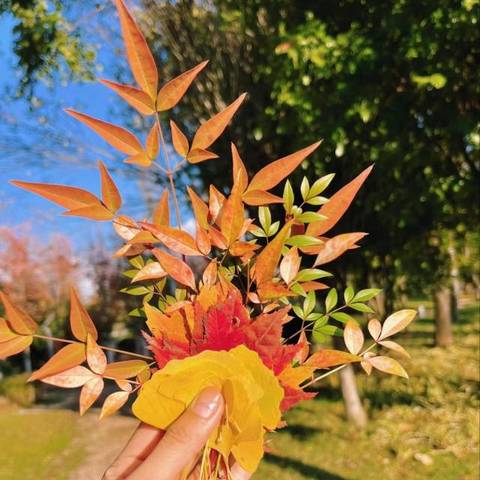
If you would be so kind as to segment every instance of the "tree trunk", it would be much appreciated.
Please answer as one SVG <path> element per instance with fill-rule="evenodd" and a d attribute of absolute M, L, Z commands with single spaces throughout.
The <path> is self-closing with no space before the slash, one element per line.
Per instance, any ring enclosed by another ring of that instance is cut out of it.
<path fill-rule="evenodd" d="M 348 364 L 348 366 L 339 371 L 340 377 L 341 387 L 345 408 L 347 419 L 358 427 L 362 428 L 366 426 L 367 422 L 367 415 L 363 407 L 358 391 L 354 371 L 352 366 Z"/>
<path fill-rule="evenodd" d="M 435 328 L 435 345 L 441 347 L 447 347 L 453 343 L 452 324 L 452 316 L 451 293 L 450 288 L 441 285 L 434 293 Z"/>

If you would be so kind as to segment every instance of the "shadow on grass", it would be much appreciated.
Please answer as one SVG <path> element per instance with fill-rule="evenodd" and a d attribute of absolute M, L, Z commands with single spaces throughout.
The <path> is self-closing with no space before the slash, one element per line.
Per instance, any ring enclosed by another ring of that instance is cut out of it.
<path fill-rule="evenodd" d="M 286 457 L 282 457 L 272 454 L 266 454 L 264 461 L 282 468 L 288 468 L 294 470 L 310 479 L 323 480 L 348 480 L 348 479 L 318 468 L 314 466 L 306 464 L 300 461 Z"/>
<path fill-rule="evenodd" d="M 319 433 L 320 429 L 306 426 L 301 424 L 288 424 L 287 428 L 285 429 L 291 436 L 300 441 L 306 441 L 315 434 Z"/>

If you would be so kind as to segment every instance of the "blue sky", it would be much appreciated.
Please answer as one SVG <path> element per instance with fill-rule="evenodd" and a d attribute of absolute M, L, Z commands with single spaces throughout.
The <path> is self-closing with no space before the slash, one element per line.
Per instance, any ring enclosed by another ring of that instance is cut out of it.
<path fill-rule="evenodd" d="M 115 114 L 123 111 L 119 106 L 121 99 L 99 83 L 70 83 L 63 85 L 58 81 L 50 88 L 40 85 L 35 93 L 45 104 L 32 112 L 27 101 L 23 99 L 14 99 L 7 93 L 15 90 L 19 76 L 12 51 L 12 28 L 14 24 L 12 17 L 5 15 L 0 18 L 0 92 L 2 99 L 0 107 L 0 224 L 14 227 L 27 224 L 35 235 L 44 241 L 53 233 L 62 233 L 68 236 L 77 247 L 84 247 L 101 237 L 108 242 L 113 238 L 111 225 L 107 222 L 93 222 L 73 217 L 61 217 L 62 209 L 43 199 L 9 184 L 10 179 L 56 183 L 78 186 L 96 194 L 100 192 L 99 176 L 96 164 L 99 159 L 103 160 L 112 171 L 115 180 L 124 198 L 122 212 L 140 218 L 145 217 L 145 195 L 155 198 L 160 195 L 161 188 L 151 184 L 149 171 L 140 170 L 133 171 L 122 164 L 123 155 L 113 149 L 93 133 L 63 112 L 62 108 L 71 107 L 114 123 L 122 123 Z M 101 44 L 97 59 L 102 77 L 114 79 L 119 67 L 127 65 L 124 57 L 117 55 L 121 44 L 116 18 L 112 18 L 117 36 Z M 80 156 L 56 155 L 56 141 L 83 148 Z M 140 139 L 144 139 L 145 132 L 140 132 Z M 42 123 L 45 118 L 49 119 L 49 123 Z"/>

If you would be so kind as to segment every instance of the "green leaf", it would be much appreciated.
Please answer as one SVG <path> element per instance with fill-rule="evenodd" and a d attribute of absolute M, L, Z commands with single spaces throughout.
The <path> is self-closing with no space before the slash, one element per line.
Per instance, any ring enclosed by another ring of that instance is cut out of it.
<path fill-rule="evenodd" d="M 297 317 L 298 317 L 303 320 L 304 318 L 304 314 L 302 308 L 296 305 L 295 304 L 292 308 Z"/>
<path fill-rule="evenodd" d="M 354 320 L 353 317 L 343 312 L 334 312 L 336 313 L 331 313 L 330 316 L 336 320 L 342 323 L 346 323 L 350 321 Z"/>
<path fill-rule="evenodd" d="M 311 268 L 312 269 L 304 269 L 300 271 L 297 275 L 295 279 L 295 281 L 299 282 L 303 282 L 308 281 L 317 280 L 321 278 L 330 277 L 332 276 L 332 274 L 323 270 Z"/>
<path fill-rule="evenodd" d="M 338 300 L 338 295 L 336 289 L 332 288 L 327 295 L 325 302 L 326 311 L 327 313 L 331 311 L 337 304 Z"/>
<path fill-rule="evenodd" d="M 138 269 L 140 269 L 145 265 L 144 258 L 140 255 L 136 255 L 138 256 L 132 257 L 133 258 L 129 259 L 129 263 L 134 267 Z"/>
<path fill-rule="evenodd" d="M 179 301 L 181 301 L 185 300 L 187 292 L 186 290 L 187 289 L 177 288 L 175 290 L 175 298 Z"/>
<path fill-rule="evenodd" d="M 307 204 L 316 206 L 323 205 L 329 202 L 329 199 L 325 197 L 321 196 L 316 196 L 318 197 L 313 197 L 306 201 Z"/>
<path fill-rule="evenodd" d="M 290 286 L 290 290 L 297 294 L 302 296 L 306 298 L 307 294 L 303 287 L 298 283 L 294 283 L 294 284 Z"/>
<path fill-rule="evenodd" d="M 139 270 L 135 269 L 130 269 L 132 270 L 129 270 L 122 272 L 122 275 L 128 278 L 133 278 L 137 274 Z"/>
<path fill-rule="evenodd" d="M 374 288 L 372 288 L 368 289 L 360 290 L 355 296 L 353 300 L 356 302 L 365 302 L 370 300 L 380 293 L 383 290 Z"/>
<path fill-rule="evenodd" d="M 324 243 L 323 241 L 315 237 L 310 236 L 306 235 L 295 235 L 291 237 L 285 242 L 288 245 L 292 246 L 303 247 L 317 245 Z"/>
<path fill-rule="evenodd" d="M 302 199 L 305 200 L 309 197 L 310 187 L 309 182 L 307 177 L 303 177 L 301 185 L 301 191 Z"/>
<path fill-rule="evenodd" d="M 120 290 L 123 293 L 130 294 L 128 295 L 138 296 L 145 295 L 151 293 L 150 289 L 143 286 L 135 286 L 133 287 L 127 287 Z"/>
<path fill-rule="evenodd" d="M 314 309 L 316 305 L 316 296 L 314 291 L 309 291 L 303 305 L 303 310 L 305 317 L 309 315 Z"/>
<path fill-rule="evenodd" d="M 311 321 L 315 321 L 315 322 L 326 315 L 322 314 L 323 313 L 312 313 L 307 316 L 306 320 Z M 327 318 L 328 320 L 328 317 Z"/>
<path fill-rule="evenodd" d="M 374 311 L 372 308 L 365 304 L 361 303 L 352 303 L 348 305 L 355 310 L 365 313 L 374 313 Z"/>
<path fill-rule="evenodd" d="M 312 223 L 314 222 L 326 220 L 327 217 L 316 212 L 307 212 L 303 213 L 295 218 L 299 221 L 303 223 Z"/>
<path fill-rule="evenodd" d="M 270 237 L 276 234 L 279 229 L 280 225 L 280 223 L 279 221 L 275 221 L 270 227 L 268 231 L 268 236 Z"/>
<path fill-rule="evenodd" d="M 334 178 L 335 174 L 332 173 L 324 176 L 314 182 L 314 183 L 310 189 L 310 193 L 309 196 L 311 197 L 315 197 L 317 196 L 325 190 Z"/>
<path fill-rule="evenodd" d="M 294 193 L 291 184 L 289 180 L 287 180 L 284 187 L 283 197 L 284 203 L 284 207 L 287 214 L 290 214 L 294 203 Z"/>
<path fill-rule="evenodd" d="M 136 317 L 141 317 L 145 318 L 146 316 L 144 311 L 143 308 L 135 308 L 128 313 L 129 316 Z"/>
<path fill-rule="evenodd" d="M 265 232 L 269 232 L 270 227 L 271 223 L 271 213 L 269 208 L 264 206 L 260 206 L 258 210 L 259 214 L 259 220 L 262 227 Z"/>
<path fill-rule="evenodd" d="M 350 302 L 353 298 L 355 293 L 352 287 L 347 287 L 344 292 L 344 300 L 346 304 L 350 303 Z"/>
<path fill-rule="evenodd" d="M 250 232 L 251 233 L 255 236 L 258 237 L 263 238 L 267 238 L 268 236 L 263 230 L 263 229 L 256 225 L 252 225 L 252 228 Z"/>
<path fill-rule="evenodd" d="M 145 296 L 143 300 L 144 302 L 148 302 L 152 299 L 154 294 L 150 291 L 151 292 L 146 295 Z"/>
<path fill-rule="evenodd" d="M 325 335 L 332 336 L 343 336 L 343 330 L 339 328 L 332 325 L 325 325 L 319 329 L 319 332 Z"/>
<path fill-rule="evenodd" d="M 320 314 L 320 317 L 315 321 L 313 329 L 316 330 L 320 329 L 322 327 L 327 324 L 329 316 Z"/>

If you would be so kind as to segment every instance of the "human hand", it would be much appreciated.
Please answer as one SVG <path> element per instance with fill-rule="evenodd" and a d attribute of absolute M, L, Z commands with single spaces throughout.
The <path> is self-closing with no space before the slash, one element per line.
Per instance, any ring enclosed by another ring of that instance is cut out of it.
<path fill-rule="evenodd" d="M 166 431 L 162 431 L 146 424 L 141 423 L 119 456 L 107 470 L 104 475 L 103 480 L 177 480 L 186 469 L 191 469 L 188 480 L 196 480 L 200 478 L 200 466 L 198 462 L 203 448 L 207 442 L 210 435 L 222 418 L 224 407 L 224 402 L 220 393 L 217 389 L 210 387 L 202 391 L 190 406 Z M 244 470 L 236 463 L 231 469 L 232 480 L 247 480 L 252 476 Z"/>

